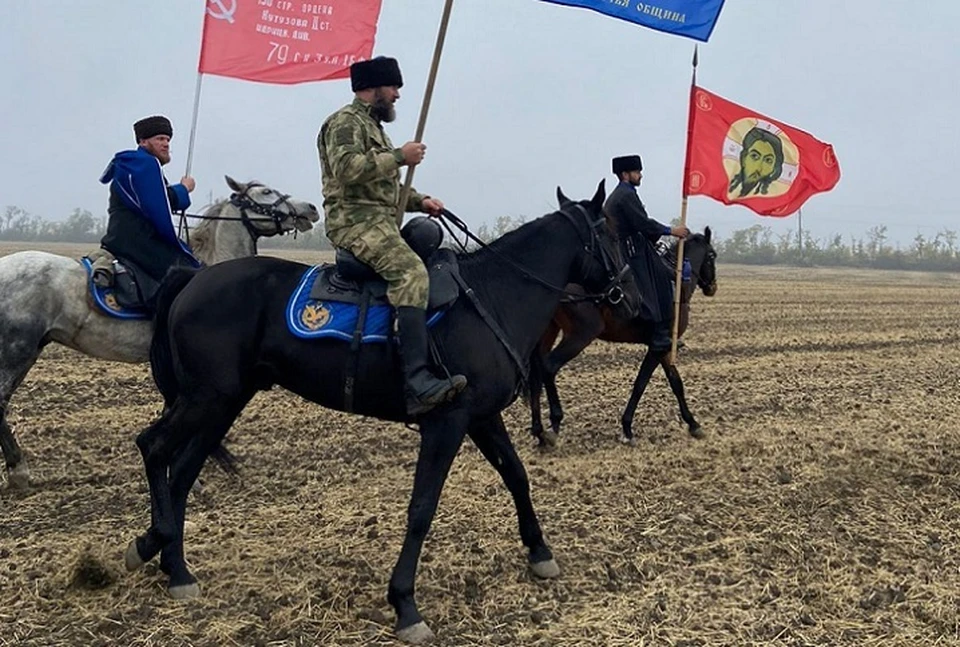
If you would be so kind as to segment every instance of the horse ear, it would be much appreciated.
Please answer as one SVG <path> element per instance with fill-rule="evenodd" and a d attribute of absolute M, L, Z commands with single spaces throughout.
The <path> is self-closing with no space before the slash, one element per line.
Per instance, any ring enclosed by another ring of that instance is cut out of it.
<path fill-rule="evenodd" d="M 706 226 L 704 232 L 704 236 L 706 241 L 708 245 L 711 243 L 711 238 L 712 234 L 711 230 L 709 226 Z"/>
<path fill-rule="evenodd" d="M 245 186 L 239 183 L 230 176 L 225 174 L 225 180 L 228 185 L 234 192 L 241 193 L 245 190 Z"/>
<path fill-rule="evenodd" d="M 598 185 L 597 190 L 591 201 L 591 202 L 598 212 L 602 210 L 606 195 L 605 190 L 605 179 L 602 179 Z"/>
<path fill-rule="evenodd" d="M 563 192 L 559 185 L 557 188 L 556 193 L 558 201 L 560 207 L 562 207 L 571 202 L 571 201 Z"/>

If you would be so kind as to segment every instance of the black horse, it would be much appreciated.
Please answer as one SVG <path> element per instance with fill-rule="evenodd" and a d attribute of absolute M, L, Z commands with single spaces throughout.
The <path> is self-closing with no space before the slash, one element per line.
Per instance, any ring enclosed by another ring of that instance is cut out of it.
<path fill-rule="evenodd" d="M 285 319 L 286 303 L 308 266 L 284 260 L 263 257 L 213 266 L 195 274 L 188 271 L 167 275 L 150 359 L 154 376 L 170 407 L 137 438 L 150 487 L 152 526 L 127 548 L 126 563 L 132 571 L 161 552 L 160 568 L 170 576 L 169 591 L 173 597 L 192 597 L 200 591 L 184 560 L 183 533 L 186 495 L 208 455 L 214 451 L 253 395 L 276 384 L 326 407 L 394 421 L 406 421 L 400 366 L 390 344 L 363 345 L 357 359 L 347 342 L 326 339 L 304 340 L 289 333 Z M 460 295 L 432 330 L 449 371 L 467 376 L 469 385 L 456 399 L 418 418 L 421 437 L 405 539 L 389 585 L 388 600 L 397 613 L 397 636 L 415 644 L 433 637 L 417 607 L 413 593 L 421 547 L 433 519 L 448 471 L 465 435 L 469 435 L 484 456 L 500 474 L 516 505 L 521 537 L 533 572 L 540 577 L 556 577 L 560 571 L 544 538 L 531 501 L 528 478 L 505 429 L 501 413 L 521 392 L 526 364 L 553 315 L 568 283 L 577 283 L 596 293 L 609 293 L 628 314 L 635 313 L 639 297 L 601 212 L 605 194 L 603 181 L 590 201 L 570 202 L 558 188 L 561 210 L 527 223 L 479 251 L 459 257 Z M 345 380 L 354 371 L 352 408 L 345 398 Z"/>
<path fill-rule="evenodd" d="M 613 342 L 649 345 L 652 339 L 652 324 L 640 318 L 630 318 L 602 303 L 580 300 L 562 302 L 533 357 L 534 367 L 530 381 L 531 433 L 543 448 L 557 445 L 563 413 L 556 385 L 556 376 L 562 367 L 578 355 L 596 339 Z M 662 366 L 678 402 L 682 419 L 687 424 L 690 435 L 696 438 L 702 437 L 702 430 L 687 405 L 682 378 L 669 353 L 655 353 L 647 349 L 636 376 L 631 394 L 621 419 L 622 441 L 628 444 L 635 443 L 632 424 L 637 405 L 657 365 Z M 684 256 L 690 263 L 692 280 L 683 284 L 681 295 L 681 313 L 678 334 L 682 336 L 689 322 L 689 302 L 697 286 L 707 297 L 716 294 L 716 253 L 711 243 L 711 232 L 708 226 L 703 234 L 693 234 L 684 244 Z M 542 423 L 540 405 L 540 391 L 544 386 L 546 390 L 550 409 L 551 430 L 545 430 Z M 676 268 L 676 242 L 664 254 L 667 264 Z M 561 331 L 563 336 L 559 345 L 552 347 Z"/>

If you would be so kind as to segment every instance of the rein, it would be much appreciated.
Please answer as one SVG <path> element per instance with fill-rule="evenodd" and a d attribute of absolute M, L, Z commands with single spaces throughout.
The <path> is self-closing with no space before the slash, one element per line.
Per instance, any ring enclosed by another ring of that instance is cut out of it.
<path fill-rule="evenodd" d="M 590 294 L 580 294 L 571 292 L 562 287 L 556 286 L 533 274 L 526 268 L 479 238 L 471 231 L 464 221 L 447 209 L 442 209 L 441 214 L 441 222 L 465 254 L 467 250 L 450 228 L 450 223 L 462 232 L 466 238 L 505 262 L 520 273 L 522 277 L 532 281 L 554 292 L 561 294 L 564 300 L 589 301 L 600 302 L 606 300 L 615 306 L 624 297 L 620 284 L 630 270 L 629 265 L 625 265 L 619 272 L 615 274 L 603 292 Z M 592 254 L 596 244 L 596 236 L 593 229 L 597 224 L 603 222 L 603 218 L 591 223 L 585 208 L 579 204 L 573 204 L 586 217 L 590 226 L 591 239 L 589 248 L 585 244 L 585 250 Z M 572 216 L 562 209 L 557 212 L 564 216 L 574 227 L 580 236 L 580 229 Z M 610 269 L 613 263 L 605 249 L 600 247 L 606 269 Z"/>
<path fill-rule="evenodd" d="M 281 235 L 284 231 L 282 225 L 283 221 L 295 215 L 278 210 L 281 205 L 286 204 L 291 196 L 287 194 L 278 194 L 279 198 L 271 204 L 267 205 L 256 202 L 250 198 L 247 192 L 254 187 L 266 186 L 258 183 L 250 183 L 242 193 L 233 193 L 227 201 L 241 212 L 239 217 L 217 216 L 202 214 L 191 214 L 181 210 L 178 235 L 185 231 L 185 241 L 189 246 L 189 227 L 186 222 L 186 218 L 215 221 L 241 221 L 255 243 L 262 234 L 251 224 L 256 221 L 267 222 L 273 222 L 276 228 L 275 235 Z M 246 214 L 248 210 L 263 217 L 252 217 Z M 294 228 L 294 239 L 298 229 Z"/>

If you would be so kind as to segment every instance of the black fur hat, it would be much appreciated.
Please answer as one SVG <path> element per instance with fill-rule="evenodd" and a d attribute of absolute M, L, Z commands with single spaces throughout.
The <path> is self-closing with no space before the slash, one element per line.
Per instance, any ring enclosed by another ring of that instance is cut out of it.
<path fill-rule="evenodd" d="M 160 115 L 147 117 L 136 122 L 133 126 L 137 142 L 159 135 L 166 135 L 171 138 L 173 137 L 173 131 L 171 123 L 166 117 Z"/>
<path fill-rule="evenodd" d="M 639 155 L 631 155 L 613 158 L 612 163 L 612 170 L 615 175 L 631 171 L 642 171 L 642 162 Z"/>
<path fill-rule="evenodd" d="M 398 63 L 394 58 L 380 56 L 369 60 L 357 62 L 350 66 L 351 84 L 353 92 L 384 86 L 391 86 L 402 87 L 403 83 L 402 77 Z"/>

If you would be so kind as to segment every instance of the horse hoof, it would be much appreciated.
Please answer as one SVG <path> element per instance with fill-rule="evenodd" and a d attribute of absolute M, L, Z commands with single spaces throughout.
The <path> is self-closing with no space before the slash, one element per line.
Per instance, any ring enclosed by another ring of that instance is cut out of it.
<path fill-rule="evenodd" d="M 705 436 L 703 429 L 698 425 L 690 428 L 689 431 L 690 436 L 696 439 L 703 439 Z"/>
<path fill-rule="evenodd" d="M 536 576 L 542 579 L 552 579 L 558 577 L 560 574 L 560 570 L 558 565 L 554 559 L 550 559 L 545 561 L 532 563 L 530 564 L 531 569 Z"/>
<path fill-rule="evenodd" d="M 558 447 L 560 440 L 558 434 L 551 430 L 545 430 L 541 436 L 542 441 L 545 448 L 553 449 Z"/>
<path fill-rule="evenodd" d="M 620 443 L 632 447 L 636 447 L 636 441 L 635 437 L 620 436 Z"/>
<path fill-rule="evenodd" d="M 415 645 L 425 644 L 434 640 L 435 635 L 425 622 L 421 621 L 413 625 L 396 631 L 396 635 L 399 640 L 405 643 Z"/>
<path fill-rule="evenodd" d="M 131 572 L 139 569 L 144 566 L 146 562 L 141 557 L 137 548 L 135 540 L 130 542 L 125 552 L 124 559 L 126 569 Z"/>
<path fill-rule="evenodd" d="M 196 598 L 200 596 L 200 587 L 196 582 L 187 584 L 168 587 L 168 594 L 174 599 L 183 600 Z"/>
<path fill-rule="evenodd" d="M 26 464 L 22 462 L 13 468 L 8 468 L 7 472 L 8 486 L 10 489 L 23 490 L 29 488 L 29 470 Z"/>

